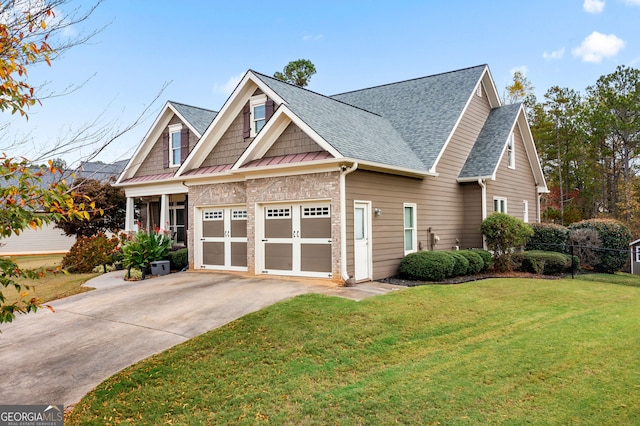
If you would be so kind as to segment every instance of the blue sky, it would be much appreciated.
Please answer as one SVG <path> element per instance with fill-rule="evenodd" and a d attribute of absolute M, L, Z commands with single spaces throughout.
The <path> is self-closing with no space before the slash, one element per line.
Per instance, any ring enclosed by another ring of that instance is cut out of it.
<path fill-rule="evenodd" d="M 96 120 L 110 127 L 126 127 L 154 98 L 165 83 L 169 83 L 144 123 L 114 142 L 96 159 L 109 162 L 130 157 L 167 99 L 218 111 L 247 68 L 271 75 L 292 60 L 306 58 L 314 63 L 318 71 L 307 88 L 328 95 L 488 63 L 500 94 L 511 79 L 514 69 L 523 71 L 535 87 L 539 101 L 549 87 L 556 85 L 582 91 L 621 64 L 640 68 L 640 0 L 560 0 L 512 1 L 503 0 L 343 1 L 225 1 L 105 0 L 83 26 L 90 29 L 106 27 L 87 44 L 77 47 L 49 66 L 30 70 L 30 82 L 50 81 L 50 87 L 57 90 L 89 80 L 78 90 L 66 96 L 48 100 L 30 110 L 28 123 L 18 118 L 5 132 L 5 141 L 29 140 L 8 153 L 32 158 L 83 124 Z M 88 154 L 94 146 L 62 156 L 69 164 Z M 3 120 L 13 119 L 6 113 Z"/>

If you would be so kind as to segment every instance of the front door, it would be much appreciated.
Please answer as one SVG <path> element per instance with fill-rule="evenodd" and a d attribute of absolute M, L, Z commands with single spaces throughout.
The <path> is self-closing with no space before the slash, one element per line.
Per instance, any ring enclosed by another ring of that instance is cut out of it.
<path fill-rule="evenodd" d="M 201 268 L 234 270 L 247 271 L 247 210 L 243 207 L 224 208 L 206 208 L 201 210 L 201 236 L 200 240 L 201 258 Z"/>
<path fill-rule="evenodd" d="M 370 203 L 356 202 L 354 206 L 354 269 L 356 281 L 371 280 L 370 249 L 370 224 L 369 220 L 370 216 Z"/>

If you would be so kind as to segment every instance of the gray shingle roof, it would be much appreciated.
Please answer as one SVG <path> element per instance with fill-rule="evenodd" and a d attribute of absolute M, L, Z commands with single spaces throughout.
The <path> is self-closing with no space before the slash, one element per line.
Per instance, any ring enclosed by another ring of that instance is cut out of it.
<path fill-rule="evenodd" d="M 388 120 L 379 115 L 362 109 L 255 72 L 253 73 L 279 95 L 284 100 L 291 111 L 345 157 L 352 158 L 400 167 L 418 170 L 423 170 L 424 166 L 419 159 Z"/>
<path fill-rule="evenodd" d="M 463 110 L 471 96 L 487 65 L 474 67 L 356 91 L 335 95 L 332 98 L 378 114 L 387 119 L 422 162 L 427 170 L 433 168 L 437 159 Z"/>
<path fill-rule="evenodd" d="M 201 108 L 179 103 L 172 101 L 168 101 L 184 118 L 186 120 L 196 129 L 201 136 L 211 123 L 217 114 L 218 112 Z"/>
<path fill-rule="evenodd" d="M 458 177 L 464 179 L 492 176 L 498 165 L 502 153 L 521 106 L 521 104 L 517 103 L 492 109 Z"/>

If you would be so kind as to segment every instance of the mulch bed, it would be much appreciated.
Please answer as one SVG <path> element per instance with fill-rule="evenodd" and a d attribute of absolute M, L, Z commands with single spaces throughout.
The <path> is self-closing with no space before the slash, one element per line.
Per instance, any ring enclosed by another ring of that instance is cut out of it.
<path fill-rule="evenodd" d="M 455 277 L 441 281 L 435 282 L 430 282 L 406 280 L 396 277 L 391 277 L 380 280 L 377 281 L 390 284 L 406 286 L 410 287 L 422 285 L 438 285 L 459 284 L 492 278 L 532 278 L 553 280 L 565 277 L 567 275 L 544 275 L 522 272 L 511 271 L 502 273 L 496 272 L 490 272 L 482 274 L 461 276 Z"/>

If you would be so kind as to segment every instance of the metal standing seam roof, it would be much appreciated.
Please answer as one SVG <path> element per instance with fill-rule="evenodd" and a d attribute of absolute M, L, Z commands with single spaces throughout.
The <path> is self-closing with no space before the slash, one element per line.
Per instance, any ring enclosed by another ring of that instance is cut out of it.
<path fill-rule="evenodd" d="M 218 113 L 215 111 L 192 106 L 172 101 L 168 101 L 180 114 L 186 120 L 195 128 L 199 135 L 203 135 L 206 130 Z"/>
<path fill-rule="evenodd" d="M 285 102 L 290 110 L 310 127 L 321 137 L 345 157 L 374 162 L 399 167 L 421 170 L 425 169 L 423 164 L 394 128 L 388 120 L 376 114 L 342 102 L 261 74 L 254 72 L 257 77 L 279 95 Z"/>
<path fill-rule="evenodd" d="M 492 176 L 498 165 L 506 143 L 512 128 L 516 120 L 521 107 L 521 103 L 516 103 L 492 109 L 459 175 L 460 179 Z"/>

